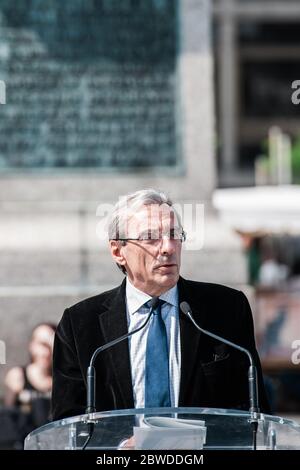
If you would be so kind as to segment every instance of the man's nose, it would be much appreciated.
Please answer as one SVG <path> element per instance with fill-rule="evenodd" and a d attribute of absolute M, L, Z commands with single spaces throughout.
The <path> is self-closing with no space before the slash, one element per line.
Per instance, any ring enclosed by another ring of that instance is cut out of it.
<path fill-rule="evenodd" d="M 174 253 L 175 251 L 175 245 L 174 240 L 173 240 L 166 236 L 163 236 L 161 240 L 160 249 L 161 254 L 165 255 L 169 255 Z"/>

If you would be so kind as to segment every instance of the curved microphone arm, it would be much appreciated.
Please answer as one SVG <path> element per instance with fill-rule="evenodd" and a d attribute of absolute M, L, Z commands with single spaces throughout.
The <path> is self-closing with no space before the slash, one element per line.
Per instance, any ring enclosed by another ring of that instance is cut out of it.
<path fill-rule="evenodd" d="M 257 377 L 257 372 L 253 357 L 249 350 L 230 341 L 211 332 L 204 329 L 197 324 L 192 315 L 191 308 L 187 302 L 181 302 L 180 307 L 182 311 L 190 320 L 198 330 L 205 334 L 238 350 L 244 353 L 248 356 L 250 362 L 250 366 L 248 372 L 249 396 L 250 406 L 249 410 L 253 418 L 256 419 L 255 414 L 260 412 L 259 407 L 258 400 Z"/>
<path fill-rule="evenodd" d="M 151 317 L 153 312 L 157 306 L 159 300 L 158 297 L 153 297 L 150 301 L 150 311 L 145 321 L 141 326 L 134 330 L 130 332 L 125 334 L 118 338 L 97 348 L 94 352 L 91 358 L 89 366 L 87 370 L 87 399 L 86 414 L 95 413 L 96 409 L 96 371 L 94 365 L 96 359 L 99 354 L 104 351 L 130 337 L 141 330 L 146 326 L 149 321 Z"/>

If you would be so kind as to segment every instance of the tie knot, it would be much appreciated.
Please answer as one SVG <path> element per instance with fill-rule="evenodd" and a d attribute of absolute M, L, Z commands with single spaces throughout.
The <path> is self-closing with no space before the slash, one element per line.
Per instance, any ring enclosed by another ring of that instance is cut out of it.
<path fill-rule="evenodd" d="M 156 306 L 154 310 L 154 314 L 156 314 L 161 311 L 161 307 L 166 303 L 164 300 L 160 299 L 159 298 Z M 148 301 L 144 304 L 145 306 L 145 307 L 150 309 L 151 307 L 151 303 L 152 299 Z"/>

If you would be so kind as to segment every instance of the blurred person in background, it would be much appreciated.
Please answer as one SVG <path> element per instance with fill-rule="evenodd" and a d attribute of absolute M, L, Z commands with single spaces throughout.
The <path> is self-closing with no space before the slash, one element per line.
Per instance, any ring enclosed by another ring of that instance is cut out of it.
<path fill-rule="evenodd" d="M 34 429 L 44 424 L 48 421 L 49 415 L 52 384 L 52 358 L 54 338 L 56 327 L 53 323 L 41 323 L 34 328 L 32 332 L 29 347 L 30 360 L 29 364 L 19 367 L 14 367 L 9 370 L 5 378 L 5 391 L 4 404 L 8 407 L 18 408 L 23 417 L 18 426 L 23 438 Z"/>

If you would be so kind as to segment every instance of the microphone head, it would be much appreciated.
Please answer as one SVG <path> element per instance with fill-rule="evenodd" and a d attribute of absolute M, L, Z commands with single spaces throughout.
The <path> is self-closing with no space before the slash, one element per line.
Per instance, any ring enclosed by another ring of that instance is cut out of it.
<path fill-rule="evenodd" d="M 155 309 L 157 306 L 159 302 L 159 297 L 152 297 L 152 298 L 149 302 L 150 309 L 155 310 Z"/>
<path fill-rule="evenodd" d="M 180 303 L 180 307 L 181 311 L 187 316 L 190 316 L 192 311 L 191 310 L 190 306 L 189 305 L 186 301 L 184 301 Z"/>

